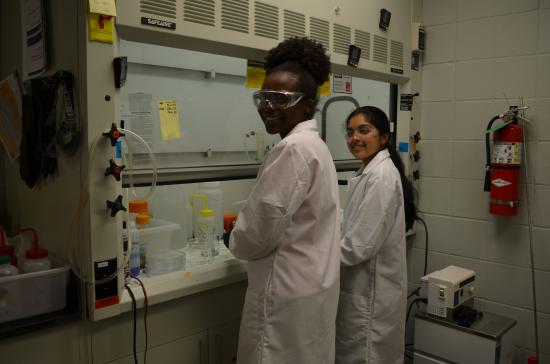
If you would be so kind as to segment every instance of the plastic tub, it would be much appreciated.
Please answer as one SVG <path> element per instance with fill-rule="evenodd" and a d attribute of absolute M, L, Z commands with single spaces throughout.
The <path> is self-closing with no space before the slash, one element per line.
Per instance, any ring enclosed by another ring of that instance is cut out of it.
<path fill-rule="evenodd" d="M 180 225 L 178 224 L 158 219 L 150 219 L 150 220 L 146 228 L 139 228 L 139 243 L 146 246 L 146 253 L 161 252 L 167 252 L 170 248 L 171 236 L 172 232 L 179 229 Z"/>
<path fill-rule="evenodd" d="M 163 252 L 158 252 L 147 254 L 146 260 L 148 265 L 146 266 L 148 275 L 156 275 L 168 273 L 185 269 L 185 253 L 173 250 Z"/>
<path fill-rule="evenodd" d="M 0 277 L 0 323 L 61 310 L 65 308 L 66 304 L 66 294 L 69 266 L 63 266 L 43 271 L 19 274 L 12 276 Z"/>

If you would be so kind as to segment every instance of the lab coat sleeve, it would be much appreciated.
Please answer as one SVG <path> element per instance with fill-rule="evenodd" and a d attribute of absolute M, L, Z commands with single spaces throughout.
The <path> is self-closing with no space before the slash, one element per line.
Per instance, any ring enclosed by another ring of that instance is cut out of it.
<path fill-rule="evenodd" d="M 352 266 L 371 259 L 376 255 L 386 240 L 390 232 L 395 221 L 396 212 L 399 207 L 399 200 L 401 195 L 396 188 L 396 185 L 381 178 L 376 178 L 372 181 L 369 181 L 366 190 L 359 190 L 363 196 L 357 196 L 353 195 L 350 200 L 362 199 L 354 216 L 347 216 L 348 221 L 344 224 L 346 230 L 342 232 L 341 249 L 341 263 L 345 266 Z"/>
<path fill-rule="evenodd" d="M 285 232 L 293 215 L 304 200 L 310 185 L 311 175 L 306 160 L 296 147 L 291 145 L 279 150 L 273 150 L 265 164 L 262 173 L 242 210 L 239 214 L 230 239 L 230 249 L 234 256 L 241 259 L 248 260 L 258 259 L 268 255 L 277 248 L 285 237 Z"/>

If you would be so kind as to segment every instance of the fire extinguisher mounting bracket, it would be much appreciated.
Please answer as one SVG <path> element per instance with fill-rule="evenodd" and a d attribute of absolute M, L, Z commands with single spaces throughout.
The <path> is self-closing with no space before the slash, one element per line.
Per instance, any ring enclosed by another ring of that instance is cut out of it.
<path fill-rule="evenodd" d="M 515 120 L 513 118 L 509 120 L 504 122 L 505 123 L 496 126 L 490 129 L 486 130 L 486 134 L 489 134 L 494 132 L 505 127 L 510 124 Z"/>

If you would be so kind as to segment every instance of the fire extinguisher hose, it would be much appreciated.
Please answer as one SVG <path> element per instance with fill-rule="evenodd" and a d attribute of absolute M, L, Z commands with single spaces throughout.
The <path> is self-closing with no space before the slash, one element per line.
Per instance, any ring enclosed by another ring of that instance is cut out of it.
<path fill-rule="evenodd" d="M 484 191 L 490 191 L 490 186 L 491 182 L 490 180 L 491 166 L 491 162 L 490 139 L 490 131 L 494 122 L 499 119 L 500 119 L 500 115 L 497 115 L 492 118 L 489 122 L 487 126 L 487 132 L 485 133 L 486 151 L 486 167 L 485 172 Z"/>

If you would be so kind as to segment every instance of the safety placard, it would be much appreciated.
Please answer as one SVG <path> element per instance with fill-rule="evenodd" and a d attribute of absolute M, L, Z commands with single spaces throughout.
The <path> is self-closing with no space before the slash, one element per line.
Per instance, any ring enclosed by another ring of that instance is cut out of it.
<path fill-rule="evenodd" d="M 494 144 L 492 158 L 491 162 L 501 164 L 520 164 L 521 160 L 521 143 L 507 142 L 497 142 Z"/>

